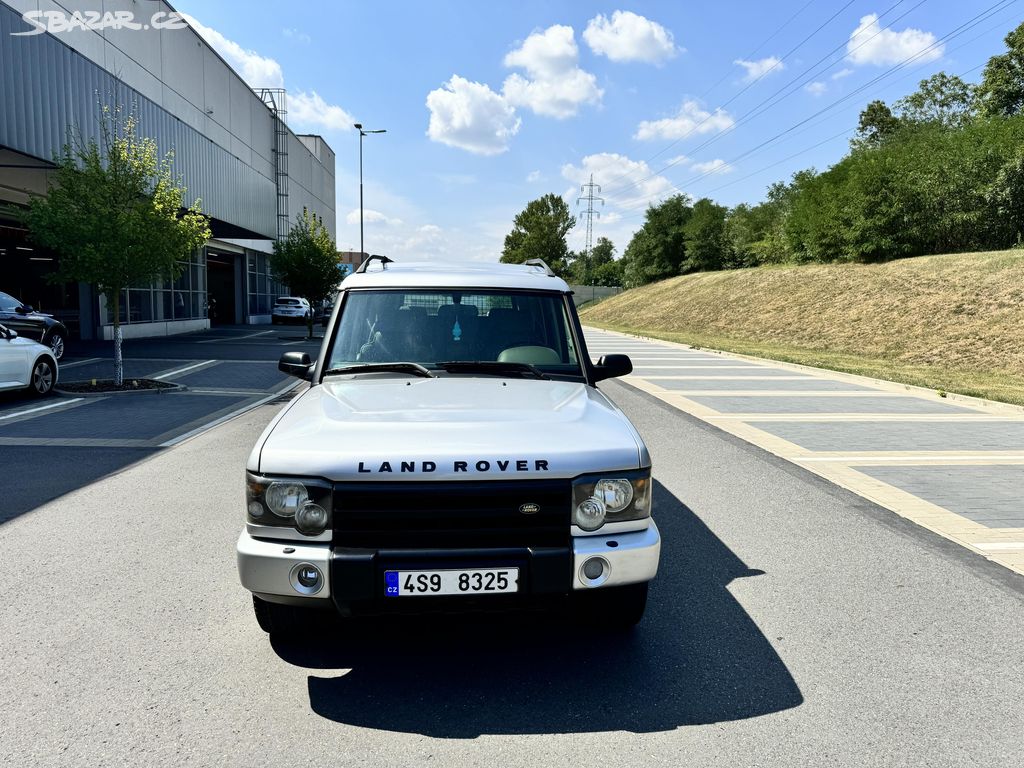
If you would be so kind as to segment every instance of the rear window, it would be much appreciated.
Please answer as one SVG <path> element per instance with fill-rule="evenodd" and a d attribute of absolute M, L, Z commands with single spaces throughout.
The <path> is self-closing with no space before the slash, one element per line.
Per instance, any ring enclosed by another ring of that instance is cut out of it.
<path fill-rule="evenodd" d="M 290 298 L 278 298 L 276 302 L 277 305 L 283 305 L 298 306 L 302 304 L 298 299 Z"/>

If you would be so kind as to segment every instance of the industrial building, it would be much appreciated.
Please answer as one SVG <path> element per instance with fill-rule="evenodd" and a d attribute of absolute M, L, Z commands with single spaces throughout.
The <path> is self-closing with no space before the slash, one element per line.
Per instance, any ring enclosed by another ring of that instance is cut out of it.
<path fill-rule="evenodd" d="M 177 281 L 132 287 L 121 300 L 124 337 L 163 335 L 201 329 L 217 323 L 270 323 L 271 305 L 282 288 L 273 282 L 267 263 L 273 241 L 284 234 L 304 208 L 310 210 L 335 237 L 335 154 L 320 136 L 295 134 L 287 125 L 286 93 L 281 89 L 252 89 L 192 28 L 73 30 L 22 35 L 33 28 L 22 15 L 46 8 L 71 15 L 80 8 L 71 2 L 0 0 L 0 289 L 62 319 L 79 339 L 112 337 L 112 315 L 93 285 L 50 283 L 45 277 L 55 269 L 58 257 L 35 246 L 15 216 L 3 214 L 3 206 L 26 204 L 30 196 L 45 193 L 53 160 L 74 130 L 87 140 L 100 137 L 100 116 L 103 105 L 135 110 L 141 134 L 155 139 L 161 152 L 175 151 L 174 167 L 187 188 L 187 202 L 199 197 L 210 222 L 213 238 L 193 256 Z M 159 1 L 103 0 L 102 10 L 147 15 L 175 10 Z"/>

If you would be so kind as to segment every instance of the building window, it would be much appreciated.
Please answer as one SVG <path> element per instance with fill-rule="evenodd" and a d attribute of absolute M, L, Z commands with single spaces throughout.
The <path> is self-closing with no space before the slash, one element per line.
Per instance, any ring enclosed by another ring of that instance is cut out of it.
<path fill-rule="evenodd" d="M 176 320 L 201 319 L 207 317 L 206 272 L 206 257 L 204 249 L 198 249 L 187 261 L 181 262 L 182 272 L 175 281 L 161 281 L 150 284 L 132 286 L 128 291 L 122 292 L 120 302 L 120 323 L 126 324 Z M 113 325 L 113 302 L 107 301 L 104 308 L 104 324 Z"/>
<path fill-rule="evenodd" d="M 270 268 L 268 254 L 250 252 L 247 257 L 248 281 L 248 315 L 269 315 L 277 296 L 287 295 L 286 287 L 274 280 Z"/>

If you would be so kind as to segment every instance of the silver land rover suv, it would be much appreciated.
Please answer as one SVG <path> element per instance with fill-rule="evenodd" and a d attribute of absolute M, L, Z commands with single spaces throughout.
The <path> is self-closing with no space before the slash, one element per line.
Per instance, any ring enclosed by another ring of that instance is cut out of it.
<path fill-rule="evenodd" d="M 286 631 L 317 608 L 343 615 L 520 608 L 542 602 L 570 608 L 590 622 L 629 627 L 641 619 L 660 556 L 660 535 L 651 515 L 651 459 L 643 440 L 622 412 L 597 387 L 598 381 L 632 372 L 627 356 L 611 355 L 591 362 L 568 286 L 541 262 L 516 265 L 434 263 L 400 264 L 376 256 L 343 282 L 317 361 L 300 352 L 284 353 L 279 369 L 311 382 L 271 421 L 251 452 L 246 471 L 246 523 L 236 548 L 241 584 L 252 593 L 257 621 L 268 632 Z"/>

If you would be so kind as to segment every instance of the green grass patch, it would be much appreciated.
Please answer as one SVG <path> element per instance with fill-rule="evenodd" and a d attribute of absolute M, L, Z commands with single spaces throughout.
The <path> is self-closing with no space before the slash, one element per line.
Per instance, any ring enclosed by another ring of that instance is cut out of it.
<path fill-rule="evenodd" d="M 726 351 L 852 373 L 954 393 L 1024 405 L 1024 252 L 1002 252 L 924 257 L 876 265 L 822 265 L 761 268 L 689 275 L 627 291 L 581 312 L 586 325 Z"/>

